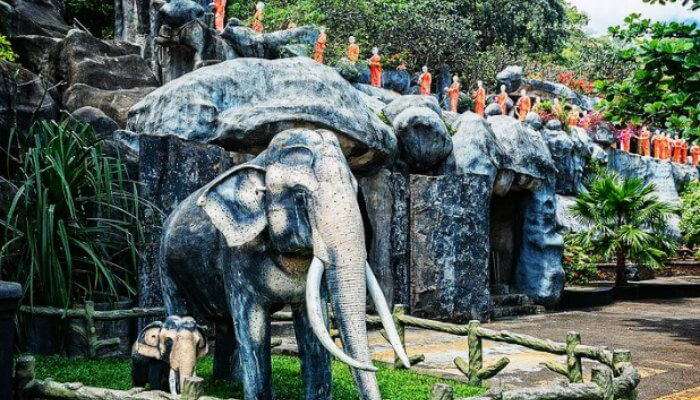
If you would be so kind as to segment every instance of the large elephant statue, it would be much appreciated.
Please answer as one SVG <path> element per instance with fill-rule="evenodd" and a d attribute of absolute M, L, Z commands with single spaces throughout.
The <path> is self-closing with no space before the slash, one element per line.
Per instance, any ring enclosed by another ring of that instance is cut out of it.
<path fill-rule="evenodd" d="M 245 399 L 272 400 L 270 350 L 271 313 L 286 305 L 291 305 L 308 399 L 331 399 L 330 354 L 351 366 L 362 399 L 381 400 L 367 339 L 366 324 L 366 293 L 371 296 L 391 344 L 405 365 L 409 366 L 383 294 L 367 261 L 365 235 L 354 172 L 367 171 L 396 154 L 396 139 L 390 127 L 369 109 L 359 92 L 332 69 L 304 58 L 280 60 L 238 59 L 199 69 L 153 91 L 130 111 L 129 130 L 154 135 L 173 134 L 186 139 L 219 144 L 229 149 L 258 154 L 255 158 L 224 173 L 180 203 L 165 222 L 160 251 L 160 268 L 166 308 L 169 314 L 189 313 L 216 321 L 232 320 Z M 335 345 L 327 329 L 325 299 L 329 300 L 343 344 L 343 351 Z"/>

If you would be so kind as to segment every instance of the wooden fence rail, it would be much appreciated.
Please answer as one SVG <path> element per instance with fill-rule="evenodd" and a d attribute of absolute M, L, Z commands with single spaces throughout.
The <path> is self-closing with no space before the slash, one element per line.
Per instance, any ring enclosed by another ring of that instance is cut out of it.
<path fill-rule="evenodd" d="M 488 365 L 483 360 L 483 341 L 488 340 L 518 345 L 537 351 L 566 356 L 566 363 L 550 362 L 542 364 L 546 368 L 567 378 L 568 385 L 534 389 L 521 389 L 490 394 L 482 399 L 503 400 L 545 400 L 550 399 L 591 400 L 636 399 L 636 388 L 639 382 L 639 374 L 631 363 L 631 353 L 626 350 L 610 350 L 606 347 L 583 345 L 579 332 L 569 331 L 563 343 L 502 330 L 498 331 L 482 327 L 476 319 L 466 324 L 457 324 L 424 319 L 408 315 L 405 305 L 395 305 L 391 313 L 401 341 L 405 349 L 405 330 L 408 326 L 467 337 L 469 360 L 457 357 L 453 360 L 455 365 L 466 377 L 471 385 L 481 385 L 504 369 L 511 362 L 507 357 L 503 357 Z M 37 315 L 85 319 L 87 328 L 91 357 L 106 341 L 97 340 L 94 327 L 94 320 L 115 320 L 119 319 L 164 316 L 163 308 L 138 308 L 127 310 L 95 311 L 93 302 L 86 302 L 85 308 L 64 310 L 43 307 L 21 308 L 21 312 L 30 312 Z M 87 388 L 75 383 L 73 388 L 56 382 L 34 380 L 32 367 L 32 384 L 27 383 L 28 393 L 44 394 L 48 398 L 75 398 L 90 400 L 115 399 L 139 400 L 164 398 L 162 397 L 143 397 L 157 395 L 141 391 L 117 391 L 99 392 L 98 388 Z M 583 383 L 582 358 L 598 361 L 604 366 L 593 368 L 591 382 Z M 431 399 L 452 399 L 450 391 L 437 385 Z M 184 400 L 203 399 L 195 381 Z M 277 312 L 271 317 L 275 321 L 292 321 L 292 314 L 288 312 Z M 367 315 L 367 324 L 371 327 L 381 327 L 382 323 L 378 316 Z M 424 354 L 410 356 L 411 365 L 424 361 Z M 404 368 L 395 354 L 394 368 Z M 339 337 L 337 330 L 331 327 L 331 336 Z M 160 391 L 157 396 L 168 395 Z M 49 393 L 64 393 L 54 396 Z M 76 396 L 76 390 L 83 394 Z"/>

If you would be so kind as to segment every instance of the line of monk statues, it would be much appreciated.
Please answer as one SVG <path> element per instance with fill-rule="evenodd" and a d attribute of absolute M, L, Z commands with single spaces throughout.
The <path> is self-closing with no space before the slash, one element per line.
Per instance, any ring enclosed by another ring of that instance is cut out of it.
<path fill-rule="evenodd" d="M 687 164 L 689 154 L 692 166 L 700 166 L 700 146 L 696 144 L 689 146 L 685 139 L 664 134 L 657 130 L 653 136 L 645 125 L 636 135 L 630 126 L 619 133 L 619 150 L 629 152 L 632 138 L 637 139 L 637 155 L 651 157 L 653 148 L 653 157 L 660 160 L 669 160 L 675 163 Z M 538 111 L 541 101 L 540 97 L 535 96 L 534 104 L 524 88 L 514 106 L 514 115 L 522 122 L 531 111 Z M 382 60 L 377 47 L 373 47 L 368 61 L 370 86 L 382 87 Z M 560 118 L 565 114 L 567 126 L 577 126 L 581 118 L 581 111 L 573 105 L 567 115 L 564 111 L 564 106 L 556 97 L 552 102 L 551 112 Z M 450 111 L 457 112 L 462 88 L 459 77 L 454 74 L 451 84 L 444 89 L 449 102 Z M 487 95 L 483 82 L 479 79 L 476 90 L 470 96 L 473 101 L 473 111 L 483 117 L 486 109 Z M 319 63 L 324 63 L 324 56 L 328 39 L 325 27 L 319 27 L 319 35 L 315 44 L 312 59 Z M 431 95 L 432 77 L 427 66 L 423 66 L 417 80 L 418 90 L 421 95 Z M 215 17 L 214 22 L 216 30 L 223 31 L 224 27 L 226 0 L 213 0 L 212 5 Z M 264 29 L 263 21 L 265 4 L 258 1 L 249 28 L 258 33 L 262 33 Z M 494 99 L 503 115 L 507 115 L 509 101 L 513 104 L 505 85 L 501 85 L 500 90 Z M 353 64 L 358 62 L 360 57 L 360 48 L 354 36 L 349 36 L 346 54 L 347 60 Z M 407 69 L 404 62 L 396 68 L 402 70 Z M 290 22 L 288 28 L 296 27 L 294 23 Z"/>

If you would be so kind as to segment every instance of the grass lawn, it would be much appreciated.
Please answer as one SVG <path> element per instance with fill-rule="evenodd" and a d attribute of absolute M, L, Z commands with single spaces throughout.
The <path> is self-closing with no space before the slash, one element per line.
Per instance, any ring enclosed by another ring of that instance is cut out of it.
<path fill-rule="evenodd" d="M 115 389 L 127 389 L 131 387 L 129 361 L 125 359 L 104 359 L 100 360 L 72 359 L 55 356 L 36 356 L 36 375 L 38 379 L 51 378 L 60 382 L 81 382 L 89 386 L 97 386 Z M 375 363 L 379 368 L 378 377 L 382 398 L 388 400 L 411 400 L 428 399 L 431 388 L 435 383 L 446 382 L 454 388 L 456 396 L 465 397 L 481 394 L 485 390 L 456 381 L 446 380 L 402 370 L 394 370 L 384 364 Z M 277 399 L 294 400 L 303 398 L 303 385 L 300 373 L 300 362 L 296 357 L 276 355 L 273 358 L 273 385 Z M 205 394 L 222 398 L 243 398 L 240 385 L 231 385 L 227 382 L 214 380 L 212 376 L 213 360 L 209 355 L 198 362 L 197 374 L 205 380 Z M 352 376 L 348 367 L 340 362 L 333 362 L 332 370 L 333 380 L 333 399 L 338 400 L 353 400 L 358 398 Z"/>

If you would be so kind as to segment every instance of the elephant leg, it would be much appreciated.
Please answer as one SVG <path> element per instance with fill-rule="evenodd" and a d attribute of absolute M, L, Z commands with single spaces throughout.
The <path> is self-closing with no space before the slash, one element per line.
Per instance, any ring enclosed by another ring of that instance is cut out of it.
<path fill-rule="evenodd" d="M 319 342 L 312 330 L 309 323 L 305 307 L 299 306 L 293 309 L 294 325 L 298 349 L 300 354 L 302 372 L 306 390 L 306 400 L 329 400 L 332 398 L 331 393 L 331 370 L 330 357 L 328 353 Z"/>
<path fill-rule="evenodd" d="M 271 362 L 270 339 L 270 321 L 269 309 L 255 300 L 255 296 L 243 289 L 233 288 L 229 295 L 235 335 L 238 346 L 238 364 L 240 376 L 244 391 L 244 400 L 272 400 Z"/>
<path fill-rule="evenodd" d="M 169 266 L 163 261 L 161 261 L 160 272 L 161 284 L 163 292 L 163 299 L 167 316 L 176 315 L 181 315 L 179 316 L 189 315 L 184 299 L 185 298 L 182 292 L 178 287 L 172 276 Z"/>
<path fill-rule="evenodd" d="M 217 379 L 236 380 L 236 372 L 235 370 L 237 354 L 236 341 L 231 321 L 217 321 L 216 326 L 216 332 L 215 347 L 213 365 L 213 376 Z"/>

